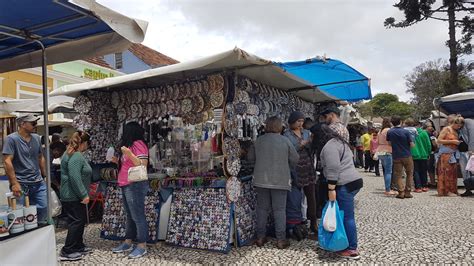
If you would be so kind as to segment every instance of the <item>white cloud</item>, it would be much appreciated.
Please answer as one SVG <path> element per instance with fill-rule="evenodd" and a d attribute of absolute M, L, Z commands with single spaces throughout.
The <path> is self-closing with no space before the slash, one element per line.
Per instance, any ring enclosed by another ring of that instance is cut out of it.
<path fill-rule="evenodd" d="M 144 44 L 178 60 L 184 61 L 231 49 L 236 46 L 262 57 L 277 61 L 303 60 L 310 57 L 323 54 L 344 61 L 372 79 L 373 94 L 387 92 L 396 94 L 403 100 L 409 100 L 410 96 L 406 92 L 404 76 L 416 66 L 429 60 L 448 57 L 448 49 L 443 45 L 447 37 L 447 24 L 437 21 L 423 22 L 417 25 L 403 29 L 387 29 L 382 25 L 385 18 L 392 16 L 400 18 L 401 14 L 393 5 L 396 1 L 382 0 L 355 0 L 351 1 L 335 0 L 308 1 L 294 0 L 265 1 L 261 0 L 187 0 L 163 0 L 159 1 L 137 0 L 99 0 L 99 2 L 123 14 L 149 21 L 149 27 Z"/>

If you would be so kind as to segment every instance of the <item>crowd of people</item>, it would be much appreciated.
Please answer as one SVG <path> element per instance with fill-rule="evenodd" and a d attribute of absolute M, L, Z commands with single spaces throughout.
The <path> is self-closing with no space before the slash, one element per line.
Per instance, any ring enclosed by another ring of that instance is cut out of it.
<path fill-rule="evenodd" d="M 257 194 L 257 234 L 256 245 L 262 248 L 267 242 L 268 217 L 272 212 L 277 248 L 284 249 L 290 246 L 289 238 L 300 240 L 306 237 L 317 239 L 318 224 L 323 208 L 327 201 L 337 201 L 344 214 L 344 226 L 349 244 L 348 248 L 338 253 L 342 258 L 359 259 L 354 206 L 354 198 L 363 186 L 362 175 L 355 168 L 359 167 L 380 177 L 379 165 L 382 165 L 385 195 L 403 199 L 413 198 L 413 193 L 427 192 L 436 182 L 438 196 L 458 196 L 457 181 L 459 172 L 463 174 L 466 191 L 460 196 L 471 196 L 474 183 L 474 178 L 469 171 L 464 170 L 474 148 L 474 120 L 455 115 L 448 117 L 448 125 L 438 133 L 430 123 L 417 123 L 412 119 L 403 120 L 399 117 L 384 118 L 380 128 L 368 128 L 351 143 L 348 129 L 339 121 L 339 108 L 331 107 L 322 112 L 317 124 L 298 111 L 292 112 L 287 122 L 288 128 L 284 129 L 284 121 L 277 117 L 271 117 L 266 120 L 264 131 L 247 153 L 247 159 L 255 163 L 253 183 Z M 77 132 L 65 143 L 55 138 L 51 145 L 53 158 L 61 157 L 60 172 L 60 195 L 69 220 L 67 238 L 60 254 L 60 260 L 78 260 L 92 250 L 84 244 L 83 237 L 92 170 L 83 153 L 88 149 L 91 136 L 84 132 Z M 128 182 L 128 172 L 130 168 L 148 164 L 148 149 L 144 141 L 144 130 L 136 121 L 124 125 L 119 156 L 112 159 L 119 169 L 118 183 L 121 188 L 127 217 L 125 241 L 111 251 L 115 253 L 128 253 L 129 258 L 138 258 L 146 254 L 147 229 L 144 204 L 148 181 Z M 45 160 L 40 138 L 35 132 L 38 118 L 31 114 L 17 118 L 18 131 L 7 137 L 3 150 L 6 171 L 13 194 L 21 200 L 21 194 L 28 194 L 31 202 L 38 207 L 38 223 L 47 223 L 47 192 L 45 180 Z"/>
<path fill-rule="evenodd" d="M 429 191 L 430 186 L 437 188 L 437 196 L 471 196 L 474 178 L 470 172 L 466 170 L 467 161 L 474 151 L 474 127 L 471 119 L 465 119 L 459 115 L 449 115 L 447 121 L 447 126 L 443 127 L 438 134 L 433 125 L 430 121 L 424 123 L 418 122 L 411 118 L 402 121 L 400 117 L 394 116 L 390 118 L 384 118 L 380 129 L 373 128 L 365 129 L 364 134 L 353 143 L 356 155 L 354 159 L 357 167 L 364 168 L 366 172 L 374 171 L 376 176 L 380 176 L 378 165 L 382 165 L 385 187 L 385 195 L 390 196 L 395 194 L 398 199 L 413 198 L 412 193 L 420 193 Z M 465 193 L 458 194 L 458 180 L 462 176 L 465 187 Z M 364 156 L 362 160 L 362 151 Z"/>

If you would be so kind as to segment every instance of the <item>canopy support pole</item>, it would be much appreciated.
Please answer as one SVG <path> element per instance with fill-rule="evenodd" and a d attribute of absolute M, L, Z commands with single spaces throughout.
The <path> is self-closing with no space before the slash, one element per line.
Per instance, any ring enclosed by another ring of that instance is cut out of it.
<path fill-rule="evenodd" d="M 50 224 L 53 224 L 52 216 L 51 201 L 51 185 L 50 162 L 49 134 L 48 107 L 48 101 L 49 93 L 47 85 L 47 66 L 46 53 L 45 48 L 41 41 L 35 39 L 35 42 L 39 44 L 41 48 L 42 52 L 42 78 L 43 100 L 43 106 L 44 124 L 45 130 L 44 134 L 45 148 L 44 150 L 46 178 L 47 186 L 47 196 L 48 208 L 47 206 L 48 214 L 48 218 L 47 222 Z"/>

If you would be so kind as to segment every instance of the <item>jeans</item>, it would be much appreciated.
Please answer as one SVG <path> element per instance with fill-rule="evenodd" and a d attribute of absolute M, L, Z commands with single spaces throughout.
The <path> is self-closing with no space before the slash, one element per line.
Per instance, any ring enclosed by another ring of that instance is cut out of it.
<path fill-rule="evenodd" d="M 428 160 L 414 160 L 414 175 L 415 187 L 416 189 L 420 189 L 426 187 L 427 187 L 428 177 L 427 172 L 428 174 Z"/>
<path fill-rule="evenodd" d="M 125 209 L 127 218 L 126 221 L 126 230 L 125 239 L 135 240 L 139 243 L 146 243 L 148 239 L 148 225 L 146 220 L 145 211 L 145 198 L 147 194 L 149 189 L 149 185 L 148 181 L 141 181 L 139 182 L 135 182 L 123 187 L 122 188 L 123 202 Z"/>
<path fill-rule="evenodd" d="M 287 193 L 286 204 L 286 223 L 288 224 L 288 228 L 292 228 L 295 225 L 301 224 L 302 220 L 303 220 L 302 215 L 302 190 L 295 185 L 291 185 L 291 191 L 286 191 Z"/>
<path fill-rule="evenodd" d="M 286 238 L 286 205 L 287 195 L 288 191 L 284 190 L 276 189 L 271 189 L 256 187 L 257 199 L 257 237 L 262 238 L 266 236 L 266 230 L 268 220 L 268 216 L 271 210 L 273 210 L 276 237 L 278 240 L 282 240 Z"/>
<path fill-rule="evenodd" d="M 355 195 L 359 192 L 359 189 L 349 192 L 345 186 L 338 186 L 336 190 L 336 197 L 340 210 L 344 211 L 344 226 L 347 236 L 349 244 L 348 250 L 356 250 L 358 246 L 357 234 L 357 230 L 355 221 L 354 208 L 354 199 Z"/>
<path fill-rule="evenodd" d="M 390 192 L 391 188 L 392 170 L 393 162 L 391 153 L 386 155 L 379 155 L 378 157 L 382 164 L 382 166 L 384 177 L 385 190 L 386 192 Z"/>
<path fill-rule="evenodd" d="M 48 206 L 47 199 L 47 186 L 45 181 L 35 183 L 20 183 L 23 191 L 29 196 L 29 200 L 31 205 L 36 205 L 37 209 L 38 224 L 47 224 L 47 215 L 48 217 L 47 210 Z M 18 199 L 18 203 L 24 205 L 24 197 L 20 197 L 20 199 Z"/>
<path fill-rule="evenodd" d="M 72 202 L 62 202 L 64 208 L 67 214 L 68 220 L 68 230 L 67 235 L 64 246 L 62 249 L 62 253 L 69 254 L 79 252 L 84 249 L 85 245 L 84 246 L 83 240 L 84 228 L 87 221 L 87 210 L 86 205 L 78 201 Z"/>

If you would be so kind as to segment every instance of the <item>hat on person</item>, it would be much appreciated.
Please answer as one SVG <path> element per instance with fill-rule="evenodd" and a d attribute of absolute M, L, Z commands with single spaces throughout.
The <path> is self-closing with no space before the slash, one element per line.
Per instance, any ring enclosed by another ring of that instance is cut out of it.
<path fill-rule="evenodd" d="M 32 114 L 29 114 L 21 116 L 16 119 L 18 125 L 19 124 L 23 122 L 35 122 L 39 120 L 40 118 Z"/>
<path fill-rule="evenodd" d="M 327 108 L 322 111 L 320 115 L 326 115 L 331 113 L 335 113 L 336 115 L 340 115 L 340 111 L 339 108 L 338 108 L 334 106 L 331 106 Z"/>
<path fill-rule="evenodd" d="M 300 119 L 304 119 L 305 117 L 303 113 L 299 111 L 293 111 L 290 115 L 288 119 L 288 124 L 290 124 L 290 125 L 294 123 L 298 120 Z"/>

